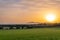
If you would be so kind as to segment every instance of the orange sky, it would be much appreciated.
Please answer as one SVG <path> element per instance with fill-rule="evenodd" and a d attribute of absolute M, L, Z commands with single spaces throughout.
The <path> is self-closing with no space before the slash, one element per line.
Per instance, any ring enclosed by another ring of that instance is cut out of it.
<path fill-rule="evenodd" d="M 3 1 L 5 0 L 0 0 L 0 24 L 10 24 L 14 23 L 12 24 L 16 23 L 16 24 L 20 23 L 33 22 L 40 22 L 44 23 L 45 22 L 46 23 L 47 22 L 45 18 L 45 16 L 47 13 L 48 12 L 54 12 L 54 13 L 56 16 L 56 20 L 53 22 L 60 22 L 60 0 L 7 0 Z"/>

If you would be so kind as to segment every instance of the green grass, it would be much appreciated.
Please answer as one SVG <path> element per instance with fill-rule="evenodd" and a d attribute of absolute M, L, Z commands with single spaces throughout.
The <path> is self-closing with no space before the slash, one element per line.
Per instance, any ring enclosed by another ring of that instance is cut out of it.
<path fill-rule="evenodd" d="M 19 30 L 21 29 L 17 30 L 0 30 L 0 40 L 60 40 L 60 28 L 37 28 L 35 29 L 23 29 Z"/>

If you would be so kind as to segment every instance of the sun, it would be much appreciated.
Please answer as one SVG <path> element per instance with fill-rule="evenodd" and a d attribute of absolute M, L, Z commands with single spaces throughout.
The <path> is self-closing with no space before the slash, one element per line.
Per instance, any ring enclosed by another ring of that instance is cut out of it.
<path fill-rule="evenodd" d="M 53 22 L 56 18 L 55 14 L 53 13 L 48 13 L 46 16 L 46 20 L 49 22 Z"/>

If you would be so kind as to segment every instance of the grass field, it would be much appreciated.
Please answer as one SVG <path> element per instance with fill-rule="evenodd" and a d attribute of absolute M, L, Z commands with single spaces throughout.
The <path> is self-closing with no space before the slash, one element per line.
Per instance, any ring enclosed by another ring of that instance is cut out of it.
<path fill-rule="evenodd" d="M 0 40 L 60 40 L 60 28 L 37 28 L 35 29 L 23 29 L 19 30 L 21 29 L 17 30 L 0 30 Z"/>

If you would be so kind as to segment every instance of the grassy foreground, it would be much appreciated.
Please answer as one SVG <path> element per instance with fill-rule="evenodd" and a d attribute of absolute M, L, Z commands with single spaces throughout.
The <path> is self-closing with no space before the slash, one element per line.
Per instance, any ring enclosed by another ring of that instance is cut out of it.
<path fill-rule="evenodd" d="M 60 28 L 38 28 L 36 29 L 26 29 L 14 30 L 0 30 L 0 40 L 60 40 Z"/>

